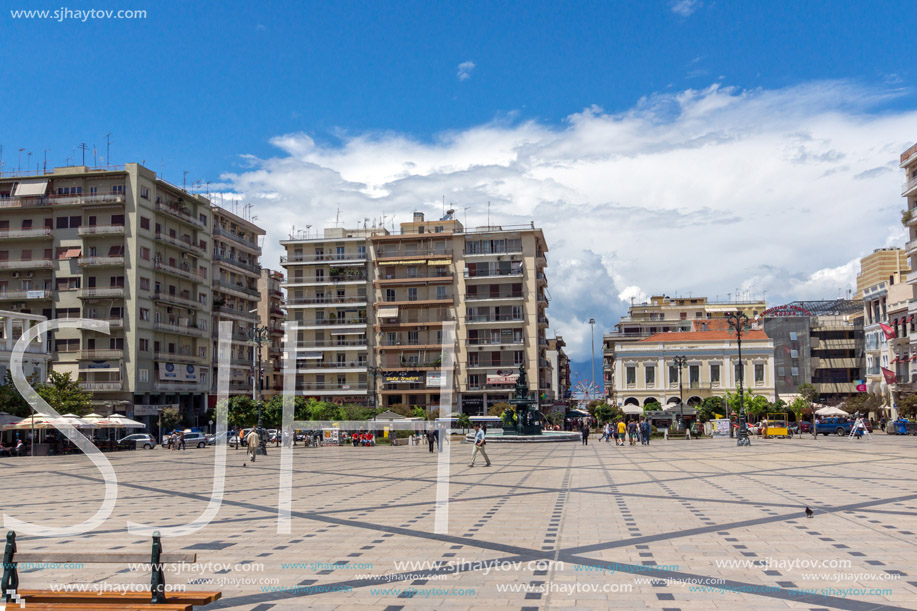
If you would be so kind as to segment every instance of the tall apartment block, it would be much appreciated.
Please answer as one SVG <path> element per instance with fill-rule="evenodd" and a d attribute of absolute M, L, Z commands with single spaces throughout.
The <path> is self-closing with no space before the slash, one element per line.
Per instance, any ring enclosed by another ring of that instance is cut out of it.
<path fill-rule="evenodd" d="M 193 424 L 202 412 L 210 385 L 211 249 L 211 203 L 157 178 L 154 172 L 133 162 L 117 169 L 93 169 L 83 166 L 57 168 L 42 176 L 0 177 L 0 306 L 18 312 L 38 314 L 54 319 L 92 318 L 109 322 L 110 334 L 66 328 L 53 333 L 53 369 L 71 373 L 92 395 L 97 410 L 104 411 L 130 405 L 178 405 Z"/>
<path fill-rule="evenodd" d="M 430 222 L 417 212 L 411 222 L 402 223 L 398 234 L 382 229 L 326 229 L 322 237 L 286 240 L 287 255 L 282 263 L 287 269 L 288 307 L 297 326 L 298 388 L 306 395 L 345 401 L 362 400 L 380 406 L 404 405 L 437 408 L 446 380 L 440 375 L 445 323 L 454 323 L 455 366 L 451 386 L 452 408 L 479 415 L 489 406 L 511 398 L 520 365 L 525 365 L 529 387 L 538 398 L 552 390 L 551 367 L 546 357 L 547 343 L 546 245 L 542 231 L 531 226 L 516 228 L 489 227 L 466 230 L 451 214 Z"/>
<path fill-rule="evenodd" d="M 615 325 L 615 331 L 603 335 L 603 365 L 605 389 L 609 402 L 620 403 L 622 398 L 618 396 L 619 384 L 615 384 L 618 346 L 638 341 L 659 333 L 678 332 L 685 333 L 697 330 L 712 330 L 719 326 L 715 321 L 721 321 L 732 312 L 741 311 L 751 319 L 767 310 L 765 301 L 711 301 L 704 297 L 672 297 L 664 295 L 651 296 L 649 301 L 641 304 L 632 304 L 627 315 Z M 709 321 L 713 323 L 706 328 L 699 326 L 695 330 L 695 323 L 703 323 Z"/>
<path fill-rule="evenodd" d="M 283 324 L 286 318 L 285 303 L 282 288 L 284 281 L 284 276 L 281 272 L 263 268 L 258 286 L 261 299 L 258 309 L 259 323 L 262 328 L 267 330 L 264 343 L 259 348 L 262 352 L 262 365 L 263 373 L 261 378 L 262 396 L 268 398 L 280 393 L 283 388 L 283 367 L 282 363 L 283 351 L 282 343 L 284 332 Z"/>
<path fill-rule="evenodd" d="M 259 288 L 262 272 L 260 261 L 261 249 L 258 238 L 266 232 L 254 223 L 214 204 L 211 208 L 213 220 L 212 225 L 213 247 L 212 251 L 213 269 L 212 282 L 213 304 L 213 329 L 211 333 L 212 341 L 213 367 L 211 404 L 215 404 L 218 373 L 217 359 L 218 331 L 218 320 L 233 321 L 229 361 L 229 395 L 251 395 L 253 388 L 255 345 L 252 341 L 252 330 L 260 319 L 258 311 L 261 300 Z"/>

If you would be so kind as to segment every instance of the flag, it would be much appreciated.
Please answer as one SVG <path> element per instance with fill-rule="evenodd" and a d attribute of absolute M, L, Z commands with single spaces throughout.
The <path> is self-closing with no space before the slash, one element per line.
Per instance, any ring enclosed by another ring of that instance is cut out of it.
<path fill-rule="evenodd" d="M 886 368 L 882 367 L 881 366 L 881 370 L 884 376 L 885 380 L 887 384 L 895 384 L 897 380 L 896 379 L 896 374 L 892 371 Z"/>
<path fill-rule="evenodd" d="M 883 323 L 879 323 L 880 328 L 881 328 L 885 335 L 886 339 L 893 339 L 897 338 L 897 335 L 895 329 Z"/>

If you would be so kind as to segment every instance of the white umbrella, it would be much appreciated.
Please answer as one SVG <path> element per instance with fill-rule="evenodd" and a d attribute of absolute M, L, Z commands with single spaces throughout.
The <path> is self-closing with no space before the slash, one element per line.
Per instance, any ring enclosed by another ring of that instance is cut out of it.
<path fill-rule="evenodd" d="M 8 424 L 13 424 L 20 421 L 21 419 L 20 417 L 12 415 L 6 412 L 0 412 L 0 427 L 4 426 Z"/>
<path fill-rule="evenodd" d="M 135 420 L 130 419 L 123 415 L 118 414 L 114 414 L 107 420 L 118 423 L 122 427 L 127 428 L 138 429 L 142 429 L 146 428 L 146 425 L 142 423 Z"/>
<path fill-rule="evenodd" d="M 62 415 L 61 419 L 66 421 L 76 428 L 81 429 L 94 429 L 99 428 L 97 424 L 91 422 L 86 420 L 79 417 L 74 414 L 66 414 Z"/>
<path fill-rule="evenodd" d="M 824 416 L 845 416 L 849 415 L 847 412 L 836 407 L 825 407 L 820 409 L 815 412 L 817 415 Z"/>

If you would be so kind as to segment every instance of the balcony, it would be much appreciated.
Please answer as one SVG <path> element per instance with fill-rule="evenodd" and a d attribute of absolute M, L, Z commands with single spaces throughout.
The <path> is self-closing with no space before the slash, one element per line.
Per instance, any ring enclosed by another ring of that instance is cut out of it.
<path fill-rule="evenodd" d="M 113 287 L 109 288 L 91 288 L 79 289 L 77 292 L 77 297 L 83 299 L 106 298 L 124 298 L 125 290 L 123 287 Z"/>
<path fill-rule="evenodd" d="M 51 237 L 52 235 L 52 229 L 49 227 L 41 227 L 36 228 L 13 230 L 0 230 L 0 239 L 6 240 L 15 239 L 29 239 Z"/>
<path fill-rule="evenodd" d="M 120 359 L 124 357 L 124 349 L 84 349 L 79 351 L 79 360 L 97 360 Z"/>
<path fill-rule="evenodd" d="M 260 275 L 262 266 L 246 262 L 243 262 L 235 258 L 214 253 L 213 256 L 213 261 L 222 264 L 230 265 L 249 273 L 256 275 Z"/>
<path fill-rule="evenodd" d="M 522 339 L 510 339 L 505 341 L 500 339 L 495 340 L 486 338 L 479 338 L 477 339 L 470 339 L 467 341 L 467 345 L 472 346 L 524 346 L 526 342 Z"/>
<path fill-rule="evenodd" d="M 340 319 L 328 319 L 301 321 L 295 321 L 295 325 L 299 328 L 317 327 L 318 328 L 330 326 L 359 326 L 367 324 L 367 318 L 342 318 Z"/>
<path fill-rule="evenodd" d="M 47 269 L 53 269 L 54 265 L 54 260 L 50 259 L 34 259 L 30 260 L 8 261 L 0 261 L 0 270 L 24 270 Z"/>
<path fill-rule="evenodd" d="M 158 202 L 154 205 L 156 210 L 179 220 L 199 229 L 203 230 L 207 230 L 207 225 L 191 215 L 190 209 L 185 208 L 181 208 L 176 205 L 171 206 Z"/>
<path fill-rule="evenodd" d="M 205 277 L 200 274 L 192 270 L 192 266 L 185 264 L 178 266 L 173 266 L 160 261 L 154 261 L 154 268 L 158 271 L 189 280 L 201 282 L 207 281 Z"/>
<path fill-rule="evenodd" d="M 156 241 L 170 245 L 195 255 L 196 256 L 206 256 L 206 250 L 195 244 L 190 239 L 186 240 L 175 236 L 167 235 L 158 231 L 154 237 Z"/>
<path fill-rule="evenodd" d="M 213 227 L 213 235 L 227 238 L 252 250 L 261 253 L 261 250 L 257 243 L 248 240 L 239 236 L 238 235 L 220 227 L 218 224 Z M 283 262 L 283 257 L 280 261 Z"/>
<path fill-rule="evenodd" d="M 121 193 L 91 194 L 69 195 L 53 195 L 46 198 L 50 204 L 57 207 L 70 206 L 75 206 L 124 204 L 126 200 L 125 194 Z"/>
<path fill-rule="evenodd" d="M 466 324 L 492 323 L 497 322 L 522 322 L 525 318 L 521 315 L 514 315 L 510 314 L 508 315 L 480 315 L 468 316 L 466 319 Z"/>
<path fill-rule="evenodd" d="M 314 264 L 341 263 L 345 262 L 357 264 L 366 263 L 366 253 L 346 253 L 342 254 L 332 253 L 328 254 L 320 254 L 284 256 L 280 258 L 280 264 Z"/>
<path fill-rule="evenodd" d="M 449 274 L 419 275 L 420 274 L 411 276 L 391 277 L 382 278 L 374 282 L 375 286 L 405 285 L 416 284 L 431 284 L 444 283 L 451 284 L 453 281 L 453 276 Z"/>
<path fill-rule="evenodd" d="M 297 372 L 300 373 L 310 370 L 324 371 L 329 370 L 365 371 L 368 363 L 359 361 L 355 362 L 321 362 L 313 360 L 300 359 L 297 365 Z"/>
<path fill-rule="evenodd" d="M 367 341 L 364 337 L 363 339 L 346 339 L 315 341 L 300 341 L 296 343 L 295 348 L 297 351 L 323 349 L 331 350 L 340 349 L 345 350 L 349 348 L 365 349 L 367 346 Z"/>
<path fill-rule="evenodd" d="M 125 235 L 125 225 L 91 225 L 89 226 L 80 226 L 78 229 L 78 235 L 85 237 L 89 236 L 106 235 Z"/>
<path fill-rule="evenodd" d="M 284 317 L 286 313 L 281 309 L 277 307 L 270 307 L 269 309 L 269 313 L 271 316 L 280 317 Z"/>
<path fill-rule="evenodd" d="M 914 193 L 915 189 L 917 189 L 917 177 L 914 177 L 902 184 L 902 196 L 908 196 Z"/>
<path fill-rule="evenodd" d="M 213 281 L 213 286 L 219 290 L 225 292 L 242 294 L 249 298 L 260 299 L 260 294 L 258 290 L 246 287 L 244 284 L 238 283 L 233 283 L 217 279 Z"/>
<path fill-rule="evenodd" d="M 163 382 L 158 380 L 154 382 L 154 389 L 160 391 L 177 391 L 182 392 L 207 391 L 208 389 L 206 384 L 199 382 Z M 246 387 L 250 390 L 251 386 Z"/>
<path fill-rule="evenodd" d="M 330 305 L 351 304 L 361 306 L 366 306 L 368 297 L 364 296 L 338 297 L 336 296 L 326 296 L 324 297 L 302 298 L 292 298 L 287 300 L 286 307 L 309 306 L 319 306 Z M 279 315 L 284 313 L 280 310 Z"/>
<path fill-rule="evenodd" d="M 489 252 L 471 252 L 466 248 L 464 253 L 466 257 L 474 257 L 493 256 L 502 255 L 523 254 L 523 250 L 521 246 L 517 248 L 506 248 L 488 251 Z"/>
<path fill-rule="evenodd" d="M 168 363 L 205 364 L 209 361 L 204 357 L 197 356 L 189 353 L 173 353 L 160 351 L 155 351 L 154 357 L 157 362 Z"/>
<path fill-rule="evenodd" d="M 453 254 L 453 249 L 435 248 L 405 249 L 380 247 L 377 251 L 376 260 L 380 262 L 404 259 L 411 259 L 420 257 L 427 258 L 452 258 Z M 421 260 L 418 264 L 423 264 L 426 262 Z"/>
<path fill-rule="evenodd" d="M 119 267 L 124 266 L 125 261 L 125 257 L 123 256 L 88 256 L 80 257 L 77 264 L 81 267 Z"/>
<path fill-rule="evenodd" d="M 150 298 L 151 300 L 192 309 L 204 309 L 205 306 L 199 302 L 189 298 L 166 293 L 159 291 L 161 292 L 155 292 Z"/>
<path fill-rule="evenodd" d="M 154 330 L 162 332 L 171 333 L 182 335 L 188 335 L 202 337 L 204 336 L 204 331 L 192 323 L 186 324 L 177 324 L 160 322 L 156 322 L 154 325 Z"/>
<path fill-rule="evenodd" d="M 52 291 L 46 290 L 18 290 L 16 291 L 0 290 L 0 301 L 7 300 L 38 300 L 51 299 L 53 294 Z"/>
<path fill-rule="evenodd" d="M 92 392 L 101 391 L 121 391 L 123 387 L 123 381 L 110 381 L 108 382 L 80 382 L 80 387 L 84 390 Z"/>
<path fill-rule="evenodd" d="M 498 369 L 507 369 L 518 370 L 520 363 L 516 363 L 513 361 L 501 361 L 495 362 L 491 361 L 487 363 L 486 359 L 475 362 L 469 361 L 467 368 L 470 369 L 489 369 L 493 368 Z"/>
<path fill-rule="evenodd" d="M 224 305 L 225 306 L 213 306 L 213 313 L 222 317 L 226 317 L 249 322 L 257 322 L 259 319 L 256 314 L 251 314 L 247 311 L 234 309 Z"/>
<path fill-rule="evenodd" d="M 346 394 L 355 391 L 360 391 L 365 392 L 367 389 L 367 384 L 358 382 L 341 384 L 333 383 L 297 383 L 296 388 L 297 391 L 312 392 L 336 392 Z"/>
<path fill-rule="evenodd" d="M 494 294 L 485 292 L 479 293 L 466 293 L 465 298 L 466 301 L 486 301 L 509 300 L 515 300 L 524 299 L 524 293 L 520 291 L 513 291 L 511 292 Z"/>
<path fill-rule="evenodd" d="M 111 329 L 120 329 L 124 327 L 124 319 L 111 317 L 107 318 L 93 317 L 85 316 L 83 317 L 92 320 L 96 320 L 103 321 L 108 323 Z"/>
<path fill-rule="evenodd" d="M 362 275 L 348 275 L 326 276 L 316 276 L 298 277 L 289 279 L 284 286 L 287 288 L 298 285 L 317 285 L 334 284 L 357 283 L 365 283 L 368 277 L 363 273 Z"/>
<path fill-rule="evenodd" d="M 465 269 L 464 276 L 467 281 L 472 281 L 488 279 L 523 278 L 523 271 L 521 268 L 516 270 L 493 270 L 486 272 L 477 271 L 474 275 L 470 274 L 469 270 Z"/>

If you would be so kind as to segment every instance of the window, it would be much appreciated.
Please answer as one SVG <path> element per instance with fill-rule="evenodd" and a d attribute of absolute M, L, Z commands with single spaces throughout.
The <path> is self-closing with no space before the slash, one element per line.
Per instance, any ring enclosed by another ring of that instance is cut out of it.
<path fill-rule="evenodd" d="M 764 364 L 755 364 L 754 368 L 755 376 L 755 382 L 759 384 L 763 384 L 765 376 Z"/>
<path fill-rule="evenodd" d="M 418 299 L 418 292 L 416 287 L 411 287 L 407 289 L 408 301 L 417 301 Z"/>
<path fill-rule="evenodd" d="M 720 364 L 710 364 L 710 379 L 712 384 L 720 384 Z"/>
<path fill-rule="evenodd" d="M 91 195 L 97 195 L 98 193 L 98 187 L 96 186 L 91 186 L 89 189 L 90 196 Z"/>
<path fill-rule="evenodd" d="M 797 341 L 797 333 L 794 331 L 789 333 L 789 339 L 792 341 Z"/>
<path fill-rule="evenodd" d="M 655 385 L 655 367 L 651 366 L 647 366 L 645 369 L 645 383 L 648 385 Z"/>
<path fill-rule="evenodd" d="M 141 290 L 149 291 L 150 289 L 150 279 L 148 278 L 141 277 L 139 280 L 139 285 Z"/>
<path fill-rule="evenodd" d="M 30 249 L 23 249 L 21 252 L 21 260 L 24 261 L 31 261 L 32 259 L 32 250 Z"/>
<path fill-rule="evenodd" d="M 140 308 L 139 313 L 140 311 L 140 320 L 143 321 L 149 321 L 150 319 L 150 310 L 146 308 Z"/>
<path fill-rule="evenodd" d="M 150 230 L 151 223 L 149 218 L 140 216 L 140 226 L 141 228 L 146 230 Z"/>
<path fill-rule="evenodd" d="M 73 319 L 80 318 L 80 308 L 57 308 L 56 313 L 56 319 Z"/>
<path fill-rule="evenodd" d="M 677 384 L 679 379 L 679 371 L 678 367 L 670 365 L 669 368 L 669 384 Z"/>
<path fill-rule="evenodd" d="M 447 300 L 447 287 L 443 286 L 436 286 L 436 300 Z"/>
<path fill-rule="evenodd" d="M 81 277 L 58 277 L 56 280 L 56 291 L 67 291 L 80 289 L 81 283 Z"/>
<path fill-rule="evenodd" d="M 59 339 L 55 341 L 55 350 L 58 352 L 78 352 L 80 344 L 80 339 Z"/>
<path fill-rule="evenodd" d="M 149 370 L 144 368 L 140 368 L 142 369 L 138 369 L 138 376 L 139 382 L 149 382 Z M 147 351 L 148 349 L 148 343 L 147 345 Z M 143 341 L 145 340 L 141 340 L 141 342 Z"/>
<path fill-rule="evenodd" d="M 150 200 L 150 192 L 149 188 L 145 187 L 141 187 L 140 190 L 140 197 L 147 200 Z"/>
<path fill-rule="evenodd" d="M 71 216 L 69 217 L 58 217 L 56 220 L 56 228 L 59 229 L 77 228 L 81 226 L 82 222 L 82 216 Z"/>
<path fill-rule="evenodd" d="M 396 299 L 396 294 L 395 289 L 386 289 L 385 297 L 385 301 L 390 302 L 395 301 Z"/>
<path fill-rule="evenodd" d="M 408 331 L 408 345 L 419 345 L 419 333 L 416 331 Z"/>
<path fill-rule="evenodd" d="M 125 186 L 123 185 L 112 185 L 112 194 L 118 194 L 123 195 L 125 192 Z"/>
<path fill-rule="evenodd" d="M 479 353 L 475 352 L 471 352 L 468 356 L 469 364 L 470 367 L 474 367 L 478 366 L 479 362 Z"/>
<path fill-rule="evenodd" d="M 480 376 L 476 374 L 468 376 L 468 388 L 480 388 Z"/>
<path fill-rule="evenodd" d="M 631 385 L 635 384 L 636 376 L 636 367 L 632 366 L 625 367 L 626 384 Z"/>
<path fill-rule="evenodd" d="M 115 288 L 121 288 L 125 287 L 124 276 L 115 276 L 110 278 L 110 287 Z"/>
<path fill-rule="evenodd" d="M 140 247 L 140 255 L 141 259 L 148 261 L 150 260 L 151 254 L 150 249 L 147 247 Z"/>
<path fill-rule="evenodd" d="M 149 352 L 150 348 L 149 339 L 145 338 L 139 338 L 139 351 L 144 352 Z"/>

